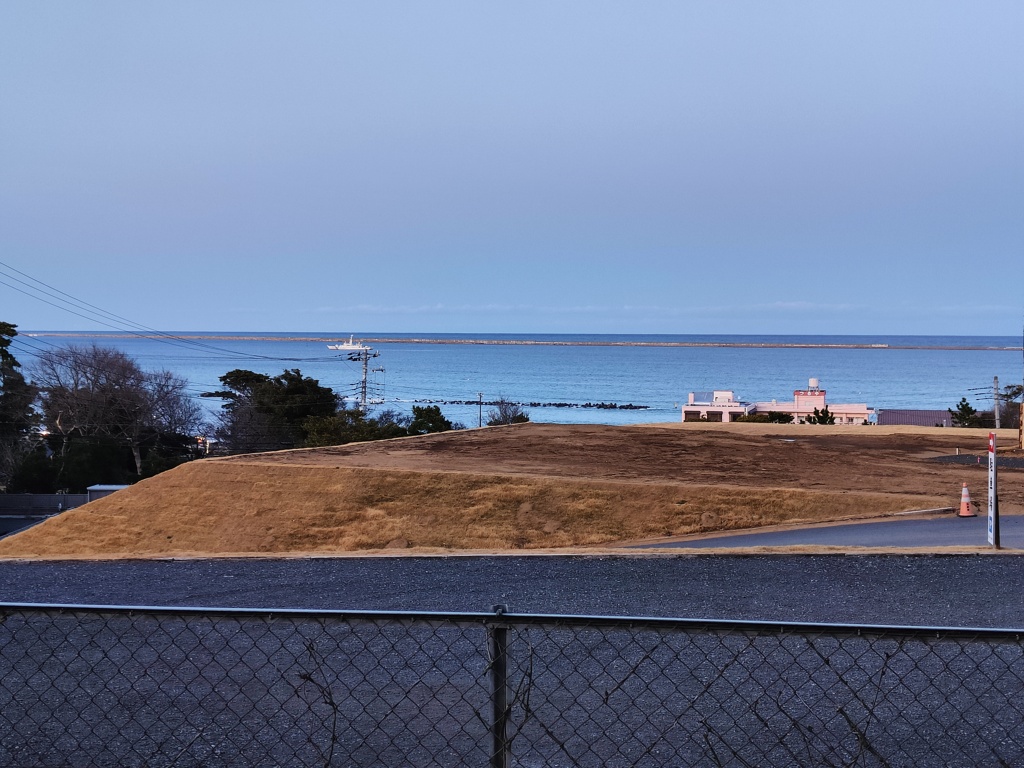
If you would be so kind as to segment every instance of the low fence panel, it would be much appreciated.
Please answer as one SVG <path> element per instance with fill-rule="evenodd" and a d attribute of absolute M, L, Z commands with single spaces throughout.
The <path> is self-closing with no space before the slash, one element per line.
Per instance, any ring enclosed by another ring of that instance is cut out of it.
<path fill-rule="evenodd" d="M 943 629 L 488 614 L 268 611 L 15 605 L 0 605 L 0 764 L 26 766 L 174 766 L 267 765 L 563 766 L 1024 765 L 1024 648 L 1018 631 Z"/>
<path fill-rule="evenodd" d="M 52 514 L 65 510 L 84 505 L 88 499 L 87 494 L 4 494 L 0 493 L 0 514 Z"/>

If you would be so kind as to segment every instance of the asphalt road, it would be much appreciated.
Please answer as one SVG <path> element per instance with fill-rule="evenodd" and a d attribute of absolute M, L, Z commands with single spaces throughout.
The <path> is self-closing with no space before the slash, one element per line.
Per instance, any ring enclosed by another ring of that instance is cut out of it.
<path fill-rule="evenodd" d="M 509 612 L 732 619 L 974 627 L 1024 627 L 1024 562 L 1016 555 L 968 556 L 647 556 L 611 557 L 419 557 L 282 560 L 115 561 L 105 562 L 0 562 L 0 601 L 75 604 L 291 608 L 358 610 L 489 611 L 496 602 L 509 605 Z"/>
<path fill-rule="evenodd" d="M 479 624 L 295 620 L 285 616 L 189 618 L 12 609 L 5 612 L 0 677 L 0 765 L 325 765 L 441 765 L 482 763 L 488 753 L 488 641 Z M 509 629 L 509 689 L 526 697 L 511 712 L 517 764 L 533 766 L 876 764 L 896 765 L 1022 765 L 1021 654 L 1018 642 L 994 642 L 847 632 L 780 633 L 658 632 L 629 623 L 612 629 Z M 483 557 L 99 562 L 85 563 L 0 562 L 0 600 L 53 603 L 485 611 L 500 601 L 516 613 L 610 614 L 916 625 L 1024 627 L 1020 556 L 636 556 L 624 557 Z"/>
<path fill-rule="evenodd" d="M 961 518 L 951 515 L 940 518 L 908 518 L 850 524 L 774 530 L 703 538 L 647 545 L 642 548 L 706 548 L 812 545 L 833 546 L 895 547 L 987 546 L 987 517 Z M 1000 523 L 1000 545 L 1007 548 L 1024 549 L 1024 516 L 1001 516 Z"/>

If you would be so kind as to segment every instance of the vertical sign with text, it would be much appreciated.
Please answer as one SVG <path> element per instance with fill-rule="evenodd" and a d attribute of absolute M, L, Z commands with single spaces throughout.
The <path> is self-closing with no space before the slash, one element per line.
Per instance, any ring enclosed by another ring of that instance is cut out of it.
<path fill-rule="evenodd" d="M 996 456 L 996 433 L 989 433 L 988 454 L 988 543 L 998 549 L 1000 546 L 997 487 Z"/>

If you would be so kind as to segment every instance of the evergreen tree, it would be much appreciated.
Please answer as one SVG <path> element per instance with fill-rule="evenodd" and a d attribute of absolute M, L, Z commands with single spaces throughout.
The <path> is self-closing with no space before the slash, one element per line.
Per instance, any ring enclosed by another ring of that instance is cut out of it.
<path fill-rule="evenodd" d="M 807 417 L 806 421 L 810 424 L 831 425 L 835 423 L 835 416 L 831 413 L 826 404 L 819 412 L 819 408 L 814 408 L 812 415 Z"/>
<path fill-rule="evenodd" d="M 453 423 L 444 417 L 439 406 L 413 406 L 413 418 L 408 427 L 408 435 L 418 435 L 448 431 L 453 429 Z"/>
<path fill-rule="evenodd" d="M 18 465 L 39 443 L 36 428 L 40 422 L 34 406 L 38 392 L 36 388 L 26 380 L 20 370 L 20 363 L 10 351 L 11 342 L 17 334 L 16 325 L 0 321 L 0 490 L 7 487 Z"/>
<path fill-rule="evenodd" d="M 218 397 L 225 400 L 215 436 L 229 452 L 240 453 L 287 449 L 306 446 L 311 426 L 316 432 L 316 445 L 343 426 L 326 422 L 338 414 L 339 400 L 331 388 L 321 386 L 318 380 L 303 376 L 299 369 L 287 370 L 275 377 L 236 368 L 219 378 L 225 390 L 203 394 L 204 397 Z M 350 427 L 363 418 L 346 411 Z"/>
<path fill-rule="evenodd" d="M 956 410 L 948 409 L 952 417 L 953 425 L 957 427 L 974 427 L 979 425 L 979 419 L 977 410 L 971 406 L 965 396 L 956 406 Z"/>

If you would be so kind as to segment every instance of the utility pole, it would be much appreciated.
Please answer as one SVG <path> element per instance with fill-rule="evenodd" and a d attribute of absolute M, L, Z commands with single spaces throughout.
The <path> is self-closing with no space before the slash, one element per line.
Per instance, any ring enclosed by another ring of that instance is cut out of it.
<path fill-rule="evenodd" d="M 994 376 L 994 415 L 995 429 L 1000 429 L 1000 397 L 998 376 Z"/>
<path fill-rule="evenodd" d="M 478 394 L 478 428 L 482 426 L 482 392 Z"/>
<path fill-rule="evenodd" d="M 368 365 L 370 359 L 379 357 L 380 353 L 367 346 L 354 341 L 354 336 L 350 336 L 350 341 L 341 344 L 327 345 L 328 349 L 346 352 L 348 361 L 361 362 L 362 371 L 359 400 L 359 409 L 365 413 L 367 409 Z"/>

